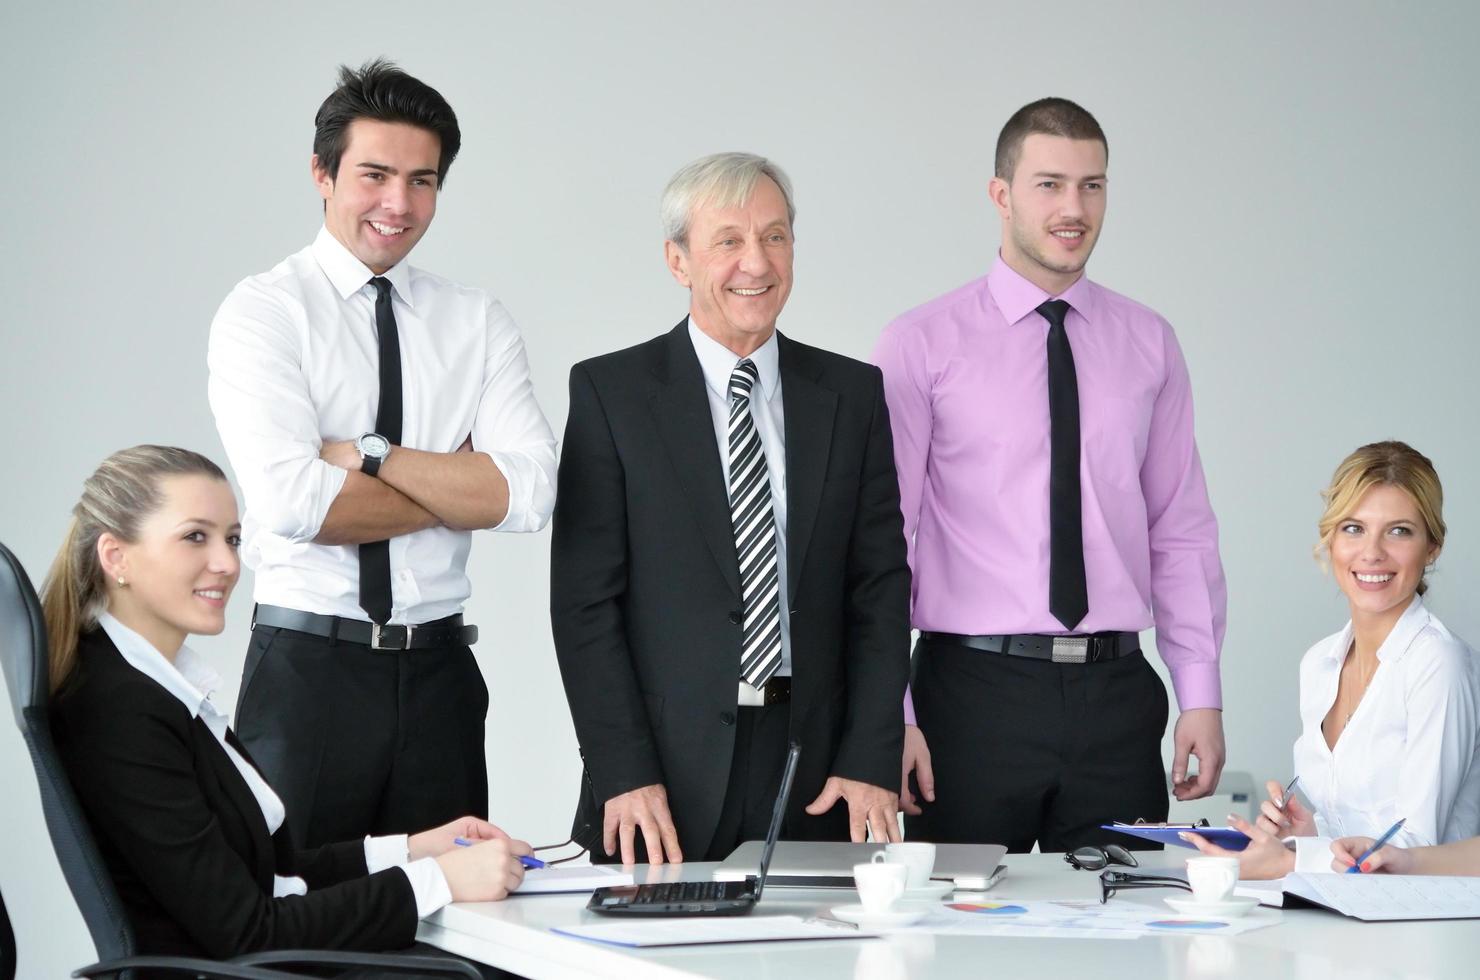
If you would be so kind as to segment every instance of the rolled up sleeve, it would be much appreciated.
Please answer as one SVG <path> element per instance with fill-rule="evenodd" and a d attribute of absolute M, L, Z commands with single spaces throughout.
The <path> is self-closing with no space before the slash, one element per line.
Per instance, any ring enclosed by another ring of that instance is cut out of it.
<path fill-rule="evenodd" d="M 318 458 L 323 443 L 302 365 L 302 313 L 295 317 L 286 300 L 249 280 L 238 285 L 221 305 L 212 323 L 208 348 L 208 397 L 220 437 L 254 520 L 264 529 L 291 542 L 310 542 L 319 532 L 332 503 L 342 487 L 348 472 Z"/>
<path fill-rule="evenodd" d="M 488 342 L 483 385 L 472 433 L 474 450 L 487 453 L 506 479 L 509 495 L 506 517 L 492 530 L 511 532 L 535 532 L 546 526 L 554 509 L 556 466 L 556 439 L 535 398 L 524 344 L 512 317 L 500 303 L 491 300 L 487 310 Z"/>

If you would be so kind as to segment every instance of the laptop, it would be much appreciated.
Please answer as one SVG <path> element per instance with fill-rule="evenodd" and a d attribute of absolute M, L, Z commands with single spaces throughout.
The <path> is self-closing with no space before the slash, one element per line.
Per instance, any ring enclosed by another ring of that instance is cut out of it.
<path fill-rule="evenodd" d="M 885 849 L 882 843 L 847 843 L 786 841 L 777 846 L 771 863 L 769 881 L 776 887 L 853 888 L 852 865 L 869 862 L 874 853 Z M 950 881 L 960 890 L 985 890 L 1002 874 L 1001 862 L 1006 853 L 1005 846 L 989 844 L 938 844 L 931 880 Z M 746 842 L 734 851 L 713 873 L 717 881 L 732 881 L 744 877 L 743 871 L 753 867 L 759 842 Z"/>
<path fill-rule="evenodd" d="M 780 832 L 800 753 L 799 743 L 791 742 L 767 837 L 759 856 L 759 875 L 748 874 L 754 863 L 740 879 L 722 881 L 674 882 L 602 887 L 595 890 L 586 908 L 594 912 L 609 915 L 671 916 L 712 916 L 749 914 L 762 897 L 772 854 Z"/>

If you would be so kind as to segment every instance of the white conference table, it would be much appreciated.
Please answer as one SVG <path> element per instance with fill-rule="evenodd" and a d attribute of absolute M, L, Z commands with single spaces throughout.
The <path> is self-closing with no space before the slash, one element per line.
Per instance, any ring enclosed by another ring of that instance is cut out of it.
<path fill-rule="evenodd" d="M 619 977 L 632 980 L 803 978 L 807 980 L 914 980 L 951 977 L 1036 978 L 1113 976 L 1119 978 L 1298 978 L 1304 980 L 1383 978 L 1473 978 L 1480 975 L 1480 920 L 1365 923 L 1327 911 L 1256 909 L 1250 914 L 1279 918 L 1277 925 L 1234 936 L 1168 934 L 1126 940 L 1008 938 L 899 933 L 881 938 L 715 945 L 636 950 L 589 943 L 556 935 L 550 928 L 613 920 L 585 911 L 588 894 L 516 896 L 502 902 L 454 904 L 421 923 L 419 940 L 536 980 Z M 1008 854 L 1008 876 L 986 896 L 992 899 L 1098 899 L 1098 873 L 1070 869 L 1058 854 Z M 814 915 L 854 900 L 852 891 L 768 887 L 754 915 Z M 656 869 L 638 866 L 637 880 L 709 880 L 715 863 L 691 863 Z M 1134 902 L 1165 909 L 1164 897 L 1187 894 L 1177 889 L 1145 889 L 1118 893 L 1111 902 Z M 1144 871 L 1175 866 L 1180 855 L 1157 853 L 1144 856 Z"/>

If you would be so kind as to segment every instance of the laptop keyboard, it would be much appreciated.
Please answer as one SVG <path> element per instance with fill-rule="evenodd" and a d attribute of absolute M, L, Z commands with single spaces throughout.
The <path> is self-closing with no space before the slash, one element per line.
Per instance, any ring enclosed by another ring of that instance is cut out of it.
<path fill-rule="evenodd" d="M 643 885 L 632 899 L 632 904 L 662 904 L 708 902 L 736 897 L 728 893 L 727 886 L 733 887 L 744 883 L 709 881 L 705 882 L 678 882 Z"/>

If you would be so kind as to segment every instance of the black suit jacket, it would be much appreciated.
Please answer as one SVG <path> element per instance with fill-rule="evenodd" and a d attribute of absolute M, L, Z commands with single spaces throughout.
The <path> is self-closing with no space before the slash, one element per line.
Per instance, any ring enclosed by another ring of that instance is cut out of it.
<path fill-rule="evenodd" d="M 560 468 L 551 557 L 552 622 L 557 655 L 587 773 L 576 829 L 600 840 L 600 802 L 642 785 L 664 783 L 684 853 L 704 855 L 717 827 L 732 755 L 741 643 L 741 591 L 726 488 L 702 372 L 684 323 L 642 345 L 579 363 L 570 372 L 570 407 Z M 796 839 L 847 838 L 845 803 L 821 819 L 801 814 L 831 774 L 898 790 L 902 755 L 902 700 L 908 672 L 908 570 L 886 404 L 879 369 L 778 336 L 788 501 L 787 563 L 792 669 L 791 736 L 803 746 L 785 832 Z"/>
<path fill-rule="evenodd" d="M 367 877 L 362 841 L 295 852 L 285 826 L 272 837 L 249 787 L 210 730 L 157 682 L 127 664 L 103 629 L 82 636 L 77 669 L 52 706 L 56 743 L 132 924 L 141 953 L 200 955 L 222 958 L 262 949 L 289 948 L 376 950 L 403 948 L 413 943 L 417 920 L 414 894 L 405 873 L 392 868 Z M 273 875 L 303 877 L 310 889 L 307 895 L 273 899 Z"/>

